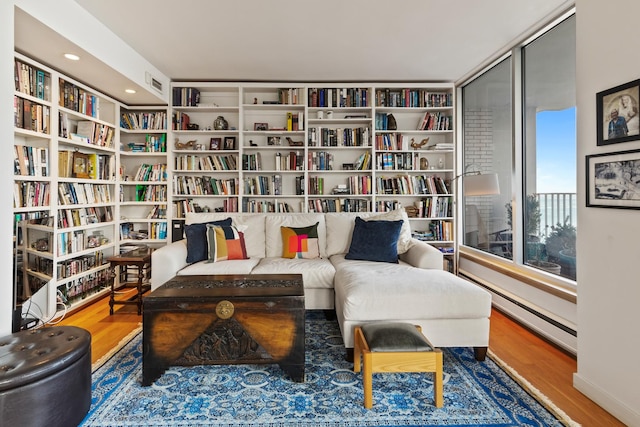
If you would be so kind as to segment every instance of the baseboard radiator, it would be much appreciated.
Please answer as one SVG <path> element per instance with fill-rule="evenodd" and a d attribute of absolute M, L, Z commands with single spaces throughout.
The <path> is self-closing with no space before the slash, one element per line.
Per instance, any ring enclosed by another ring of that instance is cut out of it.
<path fill-rule="evenodd" d="M 577 355 L 577 333 L 576 329 L 568 326 L 536 306 L 529 304 L 525 301 L 470 273 L 460 270 L 457 275 L 487 290 L 492 294 L 492 305 L 496 308 L 535 333 L 539 335 L 571 354 Z"/>

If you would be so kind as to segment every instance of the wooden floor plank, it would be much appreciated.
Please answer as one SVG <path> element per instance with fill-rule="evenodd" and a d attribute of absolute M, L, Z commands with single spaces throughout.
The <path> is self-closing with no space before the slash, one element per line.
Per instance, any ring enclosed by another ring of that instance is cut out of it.
<path fill-rule="evenodd" d="M 496 309 L 492 310 L 490 348 L 493 353 L 516 371 L 575 421 L 586 427 L 592 426 L 625 427 L 623 424 L 573 387 L 573 375 L 577 370 L 577 363 L 575 358 L 531 332 Z M 114 315 L 109 315 L 108 296 L 61 320 L 60 325 L 73 325 L 85 328 L 92 334 L 92 363 L 106 354 L 141 323 L 142 317 L 137 314 L 135 305 L 116 306 Z"/>

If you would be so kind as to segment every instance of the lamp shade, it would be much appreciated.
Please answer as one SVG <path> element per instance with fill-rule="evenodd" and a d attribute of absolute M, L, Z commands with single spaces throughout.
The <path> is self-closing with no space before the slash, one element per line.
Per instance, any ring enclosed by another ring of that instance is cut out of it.
<path fill-rule="evenodd" d="M 498 178 L 496 172 L 491 174 L 484 174 L 468 175 L 463 178 L 463 191 L 465 196 L 472 196 L 493 195 L 500 194 Z"/>

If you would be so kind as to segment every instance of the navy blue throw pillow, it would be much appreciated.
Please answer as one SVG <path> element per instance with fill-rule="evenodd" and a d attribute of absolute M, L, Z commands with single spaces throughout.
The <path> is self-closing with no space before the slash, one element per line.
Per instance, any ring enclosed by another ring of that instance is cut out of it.
<path fill-rule="evenodd" d="M 394 263 L 398 263 L 397 247 L 397 243 L 403 222 L 402 220 L 394 221 L 365 221 L 359 217 L 356 217 L 351 243 L 349 250 L 345 257 L 347 259 L 372 261 Z"/>
<path fill-rule="evenodd" d="M 223 220 L 206 223 L 199 223 L 187 225 L 185 227 L 185 233 L 187 248 L 187 254 L 186 263 L 192 263 L 202 261 L 208 259 L 208 250 L 206 234 L 206 228 L 207 224 L 223 226 L 232 226 L 232 218 L 227 218 Z"/>

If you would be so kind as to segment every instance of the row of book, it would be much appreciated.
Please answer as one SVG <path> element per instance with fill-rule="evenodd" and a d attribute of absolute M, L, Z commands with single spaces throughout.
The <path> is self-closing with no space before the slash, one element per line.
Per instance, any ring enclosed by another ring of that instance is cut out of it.
<path fill-rule="evenodd" d="M 400 175 L 393 177 L 386 177 L 382 176 L 376 178 L 376 193 L 379 194 L 418 195 L 423 194 L 450 194 L 446 183 L 443 178 L 435 175 Z"/>
<path fill-rule="evenodd" d="M 311 127 L 308 131 L 308 146 L 313 147 L 322 146 L 333 147 L 371 146 L 371 132 L 369 127 L 346 128 Z"/>
<path fill-rule="evenodd" d="M 390 133 L 377 134 L 375 138 L 375 146 L 377 151 L 413 151 L 417 150 L 411 144 L 416 142 L 415 137 L 406 135 L 401 132 L 388 132 Z M 425 143 L 419 147 L 420 150 L 429 150 L 433 149 L 433 145 L 429 146 L 428 142 L 421 141 Z M 446 148 L 440 147 L 436 149 L 444 150 Z"/>
<path fill-rule="evenodd" d="M 47 101 L 50 101 L 51 75 L 48 73 L 23 62 L 15 58 L 14 65 L 15 90 L 22 93 Z"/>
<path fill-rule="evenodd" d="M 197 106 L 200 102 L 200 90 L 196 88 L 190 87 L 174 87 L 172 90 L 172 106 Z"/>
<path fill-rule="evenodd" d="M 102 147 L 114 148 L 115 129 L 110 126 L 88 120 L 83 120 L 75 122 L 75 132 L 70 132 L 70 126 L 73 126 L 73 121 L 69 121 L 69 117 L 64 113 L 60 114 L 61 120 L 60 136 L 68 138 L 74 141 Z"/>
<path fill-rule="evenodd" d="M 296 170 L 300 171 L 304 169 L 303 160 L 303 151 L 290 151 L 289 153 L 285 154 L 278 152 L 275 155 L 275 170 L 292 171 Z"/>
<path fill-rule="evenodd" d="M 266 176 L 261 175 L 259 176 L 253 176 L 244 178 L 243 185 L 244 195 L 282 195 L 282 181 L 280 175 Z"/>
<path fill-rule="evenodd" d="M 104 260 L 101 251 L 97 257 L 95 253 L 93 254 L 85 255 L 71 259 L 58 262 L 57 265 L 57 277 L 60 279 L 67 278 L 94 269 L 104 264 L 99 260 Z"/>
<path fill-rule="evenodd" d="M 237 195 L 239 187 L 238 182 L 238 178 L 220 179 L 204 176 L 200 177 L 196 176 L 173 176 L 173 195 Z"/>
<path fill-rule="evenodd" d="M 452 107 L 453 103 L 453 94 L 450 92 L 433 92 L 426 89 L 415 89 L 406 88 L 402 89 L 382 89 L 376 90 L 375 99 L 375 105 L 379 107 L 399 107 L 422 108 L 445 108 Z"/>
<path fill-rule="evenodd" d="M 316 212 L 320 213 L 331 212 L 370 212 L 371 203 L 370 200 L 365 199 L 343 198 L 330 198 L 326 199 L 313 199 L 309 200 L 309 212 Z"/>
<path fill-rule="evenodd" d="M 167 217 L 167 213 L 166 204 L 160 204 L 152 207 L 147 215 L 147 219 L 166 219 Z"/>
<path fill-rule="evenodd" d="M 371 176 L 362 175 L 364 176 L 351 176 L 347 178 L 347 185 L 349 194 L 356 195 L 367 195 L 372 194 L 372 180 Z"/>
<path fill-rule="evenodd" d="M 145 134 L 145 142 L 130 142 L 126 144 L 127 150 L 124 151 L 137 152 L 156 152 L 165 153 L 167 148 L 166 145 L 166 133 L 162 133 L 160 134 Z"/>
<path fill-rule="evenodd" d="M 91 273 L 76 279 L 71 280 L 65 284 L 58 286 L 58 288 L 67 304 L 73 304 L 94 294 L 110 286 L 111 277 L 108 269 L 106 269 Z"/>
<path fill-rule="evenodd" d="M 323 195 L 324 193 L 324 178 L 322 177 L 309 177 L 309 183 L 308 194 L 311 195 Z"/>
<path fill-rule="evenodd" d="M 62 209 L 57 217 L 58 219 L 58 227 L 62 229 L 65 228 L 76 227 L 91 224 L 109 222 L 113 220 L 112 206 L 102 206 L 100 207 L 88 207 L 73 209 Z"/>
<path fill-rule="evenodd" d="M 74 231 L 66 232 L 58 234 L 57 237 L 58 242 L 57 247 L 57 256 L 63 256 L 83 251 L 87 247 L 87 237 L 84 230 L 76 230 Z"/>
<path fill-rule="evenodd" d="M 167 116 L 166 111 L 159 111 L 157 112 L 125 112 L 121 114 L 120 124 L 122 128 L 132 130 L 167 130 Z"/>
<path fill-rule="evenodd" d="M 110 186 L 105 184 L 77 183 L 62 182 L 58 184 L 59 200 L 59 204 L 63 205 L 107 203 L 111 203 L 113 199 L 112 198 Z"/>
<path fill-rule="evenodd" d="M 141 229 L 135 230 L 135 225 L 131 222 L 125 222 L 120 225 L 120 240 L 133 240 L 160 239 L 162 240 L 167 238 L 167 222 L 153 222 L 149 224 L 145 224 L 150 228 L 146 229 Z"/>
<path fill-rule="evenodd" d="M 376 154 L 376 169 L 384 171 L 391 170 L 415 170 L 419 169 L 419 157 L 417 153 L 402 152 L 396 153 L 385 152 Z"/>
<path fill-rule="evenodd" d="M 153 164 L 149 164 L 143 163 L 139 167 L 134 177 L 134 181 L 140 181 L 161 182 L 167 180 L 167 165 L 162 163 Z"/>
<path fill-rule="evenodd" d="M 167 202 L 167 187 L 164 185 L 136 185 L 135 192 L 135 202 Z"/>
<path fill-rule="evenodd" d="M 453 122 L 453 116 L 442 112 L 426 112 L 422 118 L 418 123 L 417 130 L 438 131 L 452 130 Z"/>
<path fill-rule="evenodd" d="M 414 202 L 414 206 L 418 208 L 416 218 L 434 218 L 453 217 L 453 203 L 451 197 L 445 196 L 438 196 L 436 197 L 431 197 L 423 199 Z"/>
<path fill-rule="evenodd" d="M 281 88 L 277 90 L 277 104 L 297 105 L 300 103 L 302 92 L 301 94 L 302 89 L 298 88 Z"/>
<path fill-rule="evenodd" d="M 25 145 L 14 145 L 14 175 L 30 176 L 37 177 L 45 177 L 49 176 L 49 151 L 47 147 L 37 147 Z"/>
<path fill-rule="evenodd" d="M 49 206 L 50 200 L 50 186 L 48 182 L 20 181 L 16 181 L 14 184 L 14 208 L 35 207 L 44 207 Z"/>
<path fill-rule="evenodd" d="M 308 88 L 308 106 L 313 108 L 332 107 L 330 108 L 345 107 L 367 107 L 369 100 L 369 88 Z"/>
<path fill-rule="evenodd" d="M 175 156 L 175 171 L 192 171 L 201 170 L 222 171 L 224 170 L 233 171 L 237 170 L 237 156 L 229 154 L 231 155 L 210 155 L 206 156 L 194 155 L 179 155 Z"/>
<path fill-rule="evenodd" d="M 50 108 L 49 107 L 20 97 L 14 96 L 14 125 L 15 127 L 40 133 L 49 134 L 50 112 Z"/>
<path fill-rule="evenodd" d="M 334 157 L 333 153 L 325 151 L 313 151 L 308 153 L 308 171 L 319 170 L 334 170 Z"/>
<path fill-rule="evenodd" d="M 99 98 L 96 96 L 72 83 L 68 82 L 61 78 L 59 81 L 59 104 L 60 106 L 98 119 L 99 113 Z"/>
<path fill-rule="evenodd" d="M 243 199 L 242 205 L 243 209 L 243 212 L 258 213 L 287 213 L 294 212 L 293 208 L 289 204 L 285 202 L 276 202 L 252 199 L 252 200 L 247 199 Z"/>
<path fill-rule="evenodd" d="M 191 199 L 187 199 L 185 200 L 180 200 L 172 202 L 173 213 L 175 218 L 184 218 L 187 212 L 201 212 L 204 210 L 200 206 Z M 222 212 L 238 212 L 238 197 L 230 197 L 223 200 Z"/>
<path fill-rule="evenodd" d="M 287 112 L 286 115 L 287 119 L 286 120 L 286 131 L 299 131 L 304 130 L 304 112 Z"/>
<path fill-rule="evenodd" d="M 39 256 L 28 256 L 28 264 L 27 268 L 32 272 L 43 274 L 51 277 L 53 274 L 53 264 L 54 264 L 52 259 Z"/>
<path fill-rule="evenodd" d="M 115 177 L 115 157 L 111 155 L 92 153 L 85 154 L 77 151 L 64 150 L 58 152 L 58 176 L 67 178 L 71 177 L 86 178 L 98 180 L 113 180 Z M 78 162 L 84 162 L 84 166 L 79 167 Z"/>

